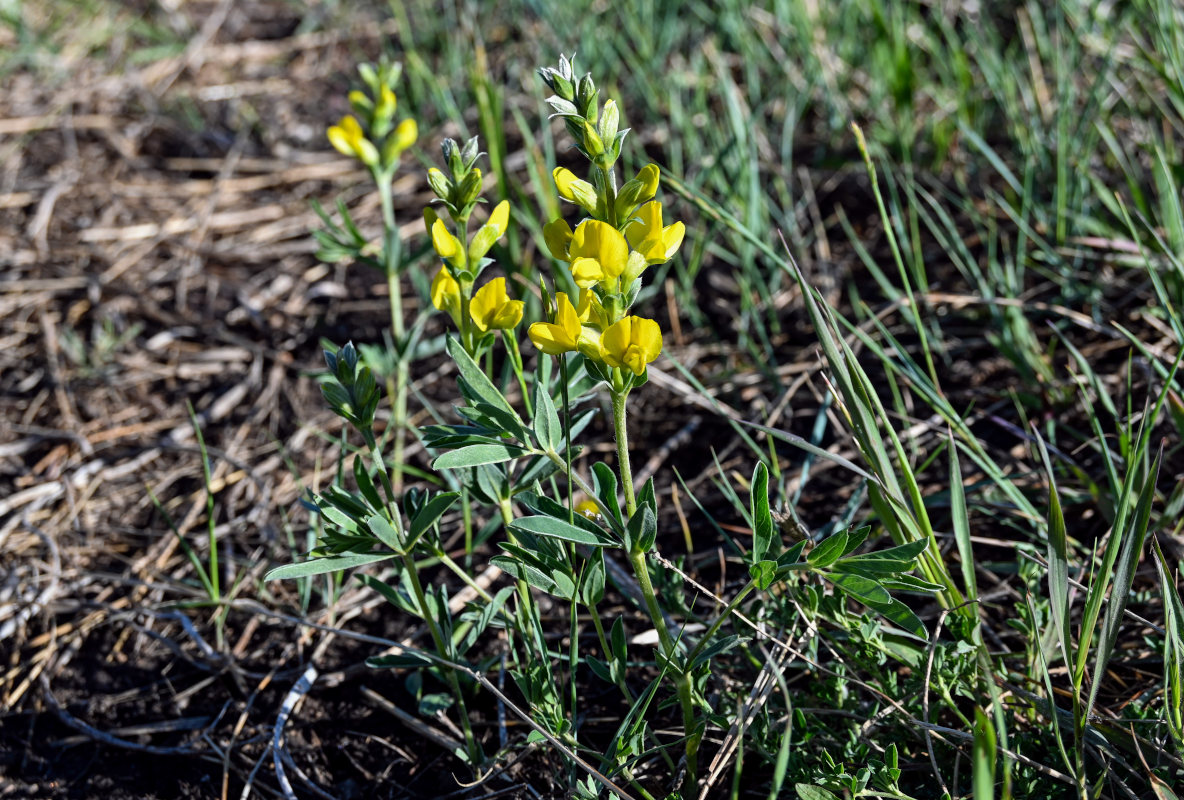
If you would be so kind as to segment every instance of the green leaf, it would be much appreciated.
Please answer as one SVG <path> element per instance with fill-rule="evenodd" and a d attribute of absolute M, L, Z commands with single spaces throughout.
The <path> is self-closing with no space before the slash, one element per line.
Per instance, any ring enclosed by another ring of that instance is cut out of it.
<path fill-rule="evenodd" d="M 839 559 L 846 548 L 848 537 L 847 531 L 841 530 L 828 537 L 816 546 L 807 556 L 807 561 L 816 568 L 825 568 L 835 563 Z"/>
<path fill-rule="evenodd" d="M 367 526 L 370 530 L 381 542 L 397 552 L 404 552 L 402 537 L 395 526 L 382 513 L 372 515 L 367 520 Z"/>
<path fill-rule="evenodd" d="M 328 573 L 388 560 L 397 557 L 395 553 L 384 553 L 382 554 L 352 554 L 314 559 L 309 561 L 285 565 L 270 570 L 265 576 L 266 581 L 297 578 Z"/>
<path fill-rule="evenodd" d="M 865 542 L 871 530 L 871 525 L 865 525 L 848 531 L 847 542 L 843 550 L 842 556 L 846 557 L 856 550 L 860 546 Z"/>
<path fill-rule="evenodd" d="M 863 601 L 869 608 L 875 611 L 904 630 L 924 640 L 928 640 L 928 633 L 919 617 L 906 605 L 896 598 L 891 598 L 888 602 L 881 603 L 865 599 Z"/>
<path fill-rule="evenodd" d="M 596 676 L 609 683 L 613 683 L 614 679 L 607 663 L 594 657 L 589 656 L 585 658 L 585 662 Z"/>
<path fill-rule="evenodd" d="M 561 423 L 554 402 L 546 385 L 541 381 L 535 384 L 533 431 L 539 447 L 549 452 L 558 453 L 564 441 Z"/>
<path fill-rule="evenodd" d="M 604 559 L 604 553 L 602 548 L 596 548 L 588 560 L 588 565 L 583 576 L 581 590 L 581 601 L 586 605 L 593 606 L 598 604 L 603 600 L 605 589 L 606 569 Z"/>
<path fill-rule="evenodd" d="M 794 786 L 799 800 L 841 800 L 838 796 L 823 788 L 799 783 Z"/>
<path fill-rule="evenodd" d="M 435 459 L 432 465 L 434 469 L 456 469 L 488 464 L 500 463 L 522 457 L 530 452 L 518 446 L 501 444 L 476 444 L 443 454 Z"/>
<path fill-rule="evenodd" d="M 996 749 L 996 736 L 994 727 L 989 717 L 981 709 L 975 708 L 975 715 L 972 770 L 973 800 L 994 800 L 995 795 Z"/>
<path fill-rule="evenodd" d="M 531 586 L 549 594 L 553 592 L 555 585 L 551 579 L 535 567 L 524 563 L 508 555 L 499 555 L 491 558 L 490 563 L 497 566 L 512 577 L 525 581 Z"/>
<path fill-rule="evenodd" d="M 1046 552 L 1049 567 L 1047 575 L 1052 623 L 1065 665 L 1071 664 L 1069 652 L 1072 642 L 1069 617 L 1067 531 L 1050 458 L 1042 438 L 1038 434 L 1036 438 L 1049 483 L 1048 502 L 1048 544 Z"/>
<path fill-rule="evenodd" d="M 552 570 L 551 576 L 556 588 L 552 593 L 564 600 L 572 600 L 576 594 L 576 586 L 575 582 L 569 573 L 563 569 Z"/>
<path fill-rule="evenodd" d="M 870 576 L 875 575 L 897 575 L 908 572 L 914 567 L 914 562 L 870 557 L 840 559 L 829 568 L 835 572 Z"/>
<path fill-rule="evenodd" d="M 460 376 L 459 384 L 462 392 L 472 403 L 483 402 L 502 410 L 518 421 L 519 426 L 523 425 L 520 418 L 501 392 L 497 389 L 477 363 L 468 354 L 459 340 L 454 337 L 449 337 L 446 345 L 450 356 L 457 365 Z"/>
<path fill-rule="evenodd" d="M 743 642 L 748 641 L 750 637 L 742 637 L 734 634 L 723 637 L 717 639 L 699 653 L 690 664 L 688 668 L 693 669 L 698 666 L 707 663 L 713 658 L 726 652 L 737 646 Z"/>
<path fill-rule="evenodd" d="M 772 518 L 768 496 L 768 470 L 763 461 L 756 464 L 750 486 L 750 509 L 753 525 L 753 544 L 751 554 L 751 560 L 754 565 L 764 561 L 771 548 L 776 529 Z"/>
<path fill-rule="evenodd" d="M 877 581 L 862 575 L 839 573 L 827 573 L 826 578 L 847 593 L 869 605 L 874 604 L 886 604 L 892 601 L 890 594 Z"/>
<path fill-rule="evenodd" d="M 649 504 L 640 504 L 627 525 L 627 541 L 632 542 L 634 547 L 643 552 L 648 552 L 653 548 L 657 532 L 657 524 L 655 515 Z"/>
<path fill-rule="evenodd" d="M 612 648 L 611 659 L 620 663 L 625 663 L 627 659 L 627 643 L 622 616 L 618 616 L 611 627 L 610 634 L 610 647 Z"/>
<path fill-rule="evenodd" d="M 604 462 L 596 462 L 592 468 L 595 491 L 602 505 L 615 518 L 618 525 L 623 525 L 624 521 L 617 494 L 618 482 L 615 472 Z"/>
<path fill-rule="evenodd" d="M 1151 507 L 1155 494 L 1155 486 L 1163 458 L 1164 446 L 1162 442 L 1151 468 L 1145 478 L 1129 528 L 1125 531 L 1116 569 L 1110 598 L 1103 621 L 1095 656 L 1093 680 L 1085 713 L 1091 713 L 1108 663 L 1113 652 L 1150 522 Z"/>
<path fill-rule="evenodd" d="M 595 546 L 613 547 L 617 544 L 606 534 L 602 532 L 595 533 L 553 517 L 540 515 L 523 517 L 515 520 L 509 527 L 516 531 L 523 531 L 579 544 Z"/>
<path fill-rule="evenodd" d="M 881 583 L 886 589 L 927 594 L 933 594 L 943 590 L 943 585 L 929 582 L 908 574 L 902 574 L 894 577 L 881 579 Z"/>
<path fill-rule="evenodd" d="M 908 543 L 869 553 L 849 557 L 843 560 L 848 563 L 864 560 L 876 560 L 887 559 L 906 562 L 910 563 L 930 545 L 927 539 L 919 539 Z"/>
<path fill-rule="evenodd" d="M 374 510 L 382 509 L 385 505 L 374 483 L 361 455 L 356 455 L 353 462 L 353 469 L 355 480 L 361 493 Z"/>
<path fill-rule="evenodd" d="M 778 567 L 778 562 L 766 559 L 750 566 L 749 571 L 750 577 L 759 589 L 763 591 L 768 589 L 775 580 Z"/>
<path fill-rule="evenodd" d="M 407 547 L 411 547 L 455 502 L 459 496 L 457 492 L 445 492 L 432 497 L 414 516 L 410 522 Z"/>

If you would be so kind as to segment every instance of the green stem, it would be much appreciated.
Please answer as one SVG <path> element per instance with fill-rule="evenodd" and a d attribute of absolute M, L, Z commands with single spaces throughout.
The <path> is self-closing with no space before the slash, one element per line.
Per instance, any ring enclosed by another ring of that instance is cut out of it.
<path fill-rule="evenodd" d="M 511 330 L 506 330 L 501 332 L 503 340 L 506 344 L 513 369 L 522 392 L 524 405 L 528 417 L 533 417 L 533 410 L 523 368 L 523 362 L 515 332 Z"/>
<path fill-rule="evenodd" d="M 708 643 L 712 640 L 719 629 L 743 600 L 756 586 L 755 582 L 749 581 L 726 606 L 716 620 L 700 639 L 699 643 L 690 653 L 687 658 L 687 664 L 691 663 Z"/>
<path fill-rule="evenodd" d="M 446 567 L 461 579 L 465 584 L 473 589 L 481 599 L 487 602 L 491 602 L 493 597 L 471 577 L 466 569 L 457 563 L 441 549 L 433 549 L 433 555 Z"/>
<path fill-rule="evenodd" d="M 393 487 L 396 494 L 401 493 L 403 480 L 408 379 L 408 363 L 409 353 L 405 352 L 405 327 L 399 266 L 401 243 L 394 215 L 391 184 L 392 174 L 375 169 L 372 173 L 380 195 L 383 220 L 383 264 L 388 286 L 391 328 L 394 345 L 399 355 L 396 370 L 394 392 L 392 398 L 392 424 L 394 428 L 393 447 Z"/>
<path fill-rule="evenodd" d="M 447 642 L 436 620 L 430 612 L 414 561 L 409 553 L 403 553 L 402 558 L 420 613 L 428 627 L 437 651 L 441 658 L 447 659 L 451 658 Z M 481 760 L 481 753 L 472 731 L 464 698 L 455 671 L 447 668 L 444 672 L 457 703 L 457 708 L 466 742 L 466 746 L 471 764 L 478 765 Z"/>
<path fill-rule="evenodd" d="M 674 671 L 675 644 L 669 633 L 652 585 L 645 553 L 636 549 L 629 553 L 629 561 L 642 593 L 646 608 L 659 636 L 660 647 L 668 670 Z M 697 754 L 703 734 L 696 732 L 693 695 L 690 677 L 684 672 L 674 672 L 673 677 L 683 717 L 687 771 L 690 786 L 695 787 L 697 783 Z"/>
<path fill-rule="evenodd" d="M 519 622 L 523 636 L 534 644 L 536 656 L 543 658 L 547 658 L 547 650 L 545 641 L 541 635 L 541 621 L 538 625 L 537 607 L 528 585 L 524 579 L 516 579 L 516 587 L 519 597 Z M 498 503 L 507 539 L 512 544 L 518 544 L 518 540 L 511 531 L 509 526 L 513 521 L 512 505 L 510 499 L 503 499 Z"/>
<path fill-rule="evenodd" d="M 628 445 L 626 400 L 628 395 L 628 390 L 620 391 L 615 389 L 611 392 L 612 402 L 613 418 L 618 457 L 618 463 L 625 499 L 627 516 L 631 518 L 636 510 L 636 502 L 633 485 L 632 473 Z M 618 372 L 618 368 L 613 371 Z"/>

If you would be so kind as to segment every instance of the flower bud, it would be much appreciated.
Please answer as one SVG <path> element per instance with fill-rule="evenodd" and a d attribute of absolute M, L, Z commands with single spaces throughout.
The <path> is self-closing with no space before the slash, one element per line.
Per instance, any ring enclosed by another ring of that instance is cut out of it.
<path fill-rule="evenodd" d="M 448 200 L 450 196 L 452 188 L 452 183 L 444 173 L 440 169 L 433 167 L 428 170 L 428 181 L 434 193 L 441 199 Z"/>
<path fill-rule="evenodd" d="M 598 133 L 602 142 L 611 142 L 615 137 L 617 133 L 619 121 L 619 113 L 615 101 L 611 99 L 605 102 L 603 112 L 598 125 Z"/>
<path fill-rule="evenodd" d="M 605 155 L 605 150 L 603 142 L 593 125 L 589 121 L 585 120 L 583 124 L 583 146 L 586 153 L 594 160 Z"/>

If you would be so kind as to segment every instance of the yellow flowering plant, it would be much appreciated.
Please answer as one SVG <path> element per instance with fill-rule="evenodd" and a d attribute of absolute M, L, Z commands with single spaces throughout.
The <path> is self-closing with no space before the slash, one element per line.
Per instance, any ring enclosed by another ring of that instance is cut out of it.
<path fill-rule="evenodd" d="M 543 241 L 555 262 L 553 285 L 540 278 L 541 305 L 511 296 L 509 279 L 488 276 L 489 254 L 513 222 L 509 203 L 500 202 L 470 231 L 483 187 L 478 140 L 443 141 L 444 167 L 429 169 L 426 179 L 437 200 L 424 211 L 425 231 L 436 260 L 428 299 L 457 329 L 441 338 L 457 372 L 459 420 L 415 428 L 436 475 L 423 474 L 446 491 L 401 487 L 404 453 L 400 437 L 388 459 L 377 425 L 381 392 L 368 358 L 351 344 L 325 353 L 330 372 L 321 389 L 330 407 L 364 443 L 351 461 L 355 491 L 337 485 L 305 499 L 306 508 L 322 517 L 324 533 L 307 560 L 272 570 L 269 578 L 298 578 L 380 563 L 390 570 L 358 577 L 402 611 L 422 621 L 431 648 L 406 644 L 369 662 L 374 666 L 419 670 L 448 689 L 422 698 L 425 714 L 453 708 L 463 741 L 454 750 L 480 780 L 489 775 L 485 747 L 466 710 L 476 683 L 496 693 L 544 739 L 591 777 L 582 782 L 569 772 L 574 797 L 597 797 L 593 779 L 618 795 L 652 799 L 653 774 L 639 775 L 638 765 L 661 758 L 668 771 L 668 797 L 696 795 L 704 730 L 720 720 L 706 693 L 712 659 L 744 642 L 739 634 L 721 635 L 722 627 L 744 599 L 795 572 L 837 575 L 834 585 L 867 587 L 853 551 L 863 539 L 843 531 L 806 552 L 805 540 L 783 547 L 770 510 L 768 469 L 759 463 L 750 482 L 751 551 L 745 555 L 750 577 L 727 605 L 698 631 L 671 620 L 686 609 L 673 578 L 657 569 L 658 508 L 653 478 L 635 487 L 629 451 L 628 399 L 664 351 L 659 322 L 633 311 L 648 269 L 676 258 L 687 232 L 657 198 L 661 172 L 651 163 L 620 183 L 617 166 L 625 133 L 615 101 L 601 103 L 592 76 L 575 77 L 571 60 L 561 57 L 558 66 L 539 71 L 554 93 L 548 100 L 589 165 L 583 177 L 565 166 L 553 170 L 555 193 L 577 210 L 572 223 L 560 216 L 542 226 Z M 394 69 L 383 65 L 361 69 L 367 90 L 350 94 L 353 113 L 329 129 L 331 145 L 369 168 L 383 197 L 384 241 L 378 256 L 343 210 L 343 225 L 317 234 L 325 253 L 372 263 L 396 277 L 402 272 L 388 180 L 415 127 L 395 120 Z M 630 707 L 612 741 L 599 753 L 581 733 L 580 681 L 589 673 L 615 686 Z M 578 438 L 598 413 L 579 401 L 600 389 L 610 396 L 616 469 L 600 460 L 583 469 Z M 399 359 L 395 382 L 387 381 L 396 433 L 404 424 L 410 346 L 427 315 L 420 316 L 410 336 L 403 328 L 396 281 L 392 286 L 392 333 Z M 643 609 L 657 637 L 653 657 L 626 633 L 626 614 L 607 619 L 603 604 L 609 579 Z M 877 553 L 875 580 L 886 583 L 911 570 L 924 540 Z M 920 623 L 878 583 L 862 600 L 916 635 Z M 513 582 L 498 589 L 474 577 L 481 542 L 503 532 L 489 561 Z M 502 665 L 523 697 L 524 713 L 484 676 Z M 525 332 L 538 352 L 530 371 L 525 370 L 517 336 L 532 305 L 542 311 Z M 668 705 L 679 708 L 683 730 L 670 738 L 654 720 Z M 446 581 L 424 571 L 438 567 L 466 586 L 467 604 L 450 597 Z M 456 561 L 448 525 L 464 525 L 464 564 Z M 926 592 L 936 586 L 911 578 L 893 585 Z M 499 630 L 497 644 L 475 646 L 489 629 Z M 493 345 L 500 336 L 506 348 L 499 372 Z M 590 653 L 587 625 L 594 629 L 597 655 Z M 482 507 L 496 510 L 496 517 L 482 519 Z M 460 523 L 445 515 L 458 505 Z"/>
<path fill-rule="evenodd" d="M 362 63 L 357 69 L 364 87 L 349 92 L 347 98 L 351 111 L 326 130 L 327 141 L 341 154 L 359 161 L 366 167 L 379 194 L 382 214 L 382 236 L 377 245 L 361 232 L 344 203 L 339 200 L 336 207 L 341 221 L 333 220 L 316 201 L 311 204 L 326 227 L 313 233 L 319 245 L 317 256 L 330 264 L 347 260 L 374 268 L 385 275 L 388 290 L 390 322 L 388 348 L 363 347 L 360 351 L 371 368 L 385 374 L 392 408 L 392 430 L 394 441 L 394 485 L 401 488 L 410 361 L 418 338 L 418 329 L 408 330 L 404 318 L 402 282 L 407 266 L 394 214 L 393 181 L 403 153 L 414 145 L 418 138 L 418 126 L 414 118 L 397 119 L 397 99 L 394 89 L 401 75 L 401 65 L 383 59 L 377 64 Z"/>

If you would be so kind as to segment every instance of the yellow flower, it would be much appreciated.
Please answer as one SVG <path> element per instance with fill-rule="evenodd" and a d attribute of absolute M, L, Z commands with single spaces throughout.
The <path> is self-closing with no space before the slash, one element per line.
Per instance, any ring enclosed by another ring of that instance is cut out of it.
<path fill-rule="evenodd" d="M 606 314 L 599 298 L 592 289 L 579 289 L 579 303 L 576 310 L 581 323 L 585 325 L 591 325 L 598 329 L 606 327 Z"/>
<path fill-rule="evenodd" d="M 357 158 L 368 166 L 375 166 L 379 160 L 379 154 L 374 145 L 367 139 L 357 119 L 350 114 L 341 119 L 338 125 L 329 127 L 327 131 L 327 136 L 334 148 L 344 155 Z"/>
<path fill-rule="evenodd" d="M 659 169 L 656 165 L 651 163 L 641 169 L 635 179 L 641 184 L 641 190 L 639 195 L 638 202 L 644 202 L 651 199 L 655 196 L 659 184 L 660 174 Z"/>
<path fill-rule="evenodd" d="M 469 263 L 476 263 L 487 253 L 492 246 L 505 232 L 508 226 L 509 216 L 509 201 L 502 200 L 492 211 L 485 225 L 480 228 L 470 242 L 468 253 Z"/>
<path fill-rule="evenodd" d="M 595 501 L 589 500 L 585 500 L 576 505 L 575 513 L 585 518 L 595 522 L 600 522 L 602 518 L 600 507 Z"/>
<path fill-rule="evenodd" d="M 651 201 L 640 208 L 625 227 L 625 235 L 631 247 L 643 255 L 648 265 L 660 264 L 670 259 L 679 250 L 685 234 L 685 225 L 680 221 L 669 226 L 663 227 L 662 203 L 655 201 Z"/>
<path fill-rule="evenodd" d="M 562 261 L 570 261 L 568 249 L 573 237 L 572 229 L 564 219 L 560 218 L 545 225 L 543 229 L 544 240 L 553 257 Z"/>
<path fill-rule="evenodd" d="M 473 321 L 482 332 L 492 329 L 499 330 L 508 330 L 517 326 L 522 321 L 524 301 L 510 299 L 506 291 L 506 281 L 504 277 L 499 277 L 482 286 L 473 296 L 470 303 L 470 310 Z"/>
<path fill-rule="evenodd" d="M 416 120 L 409 118 L 402 121 L 396 128 L 394 134 L 394 138 L 396 142 L 396 149 L 401 152 L 415 144 L 418 136 L 418 130 Z"/>
<path fill-rule="evenodd" d="M 466 262 L 465 253 L 460 241 L 447 228 L 442 220 L 437 217 L 431 227 L 431 235 L 434 248 L 438 255 L 458 269 L 463 269 Z"/>
<path fill-rule="evenodd" d="M 457 327 L 461 327 L 460 315 L 462 303 L 459 284 L 451 275 L 446 267 L 442 266 L 431 285 L 431 301 L 436 309 L 449 313 Z"/>
<path fill-rule="evenodd" d="M 629 250 L 626 238 L 609 224 L 596 220 L 585 220 L 576 228 L 569 249 L 572 275 L 578 287 L 587 289 L 602 281 L 614 280 L 622 274 L 628 261 Z"/>
<path fill-rule="evenodd" d="M 570 170 L 558 166 L 553 172 L 553 177 L 559 194 L 563 198 L 577 204 L 590 213 L 594 213 L 596 209 L 598 198 L 595 188 L 591 183 L 577 178 Z"/>
<path fill-rule="evenodd" d="M 529 338 L 540 351 L 550 355 L 558 355 L 577 350 L 585 355 L 600 360 L 600 347 L 599 338 L 594 330 L 582 326 L 578 312 L 572 305 L 566 293 L 560 292 L 556 294 L 556 311 L 554 323 L 537 322 L 532 324 L 528 331 Z"/>
<path fill-rule="evenodd" d="M 609 366 L 628 368 L 638 377 L 645 372 L 647 364 L 655 360 L 662 350 L 662 336 L 658 324 L 653 320 L 635 316 L 626 316 L 603 332 L 600 342 L 600 356 Z"/>

